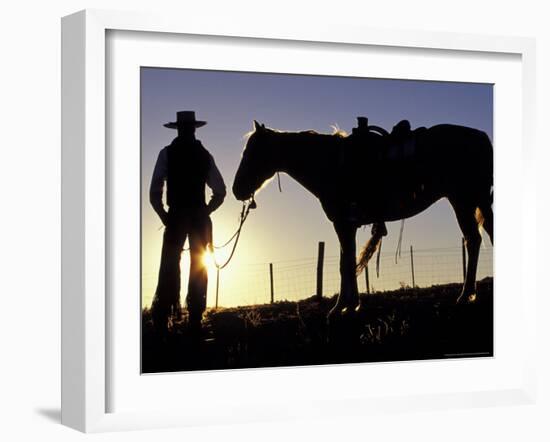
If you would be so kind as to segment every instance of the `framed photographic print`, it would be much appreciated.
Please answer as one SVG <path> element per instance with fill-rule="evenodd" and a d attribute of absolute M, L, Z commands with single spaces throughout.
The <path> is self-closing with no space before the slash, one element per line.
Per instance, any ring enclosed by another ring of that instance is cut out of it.
<path fill-rule="evenodd" d="M 493 84 L 289 74 L 142 67 L 140 72 L 142 201 L 141 292 L 143 314 L 141 360 L 143 373 L 469 357 L 493 357 L 493 264 L 492 259 L 493 191 Z M 159 118 L 178 106 L 183 102 L 220 123 L 198 120 L 194 111 L 177 111 L 178 121 L 162 123 Z M 310 128 L 324 120 L 328 134 L 315 129 L 291 131 L 269 128 L 263 120 L 279 128 Z M 366 115 L 379 115 L 379 125 L 370 124 L 366 117 L 353 118 L 361 110 Z M 363 250 L 356 250 L 357 236 L 367 237 Z M 280 181 L 283 173 L 293 181 L 268 185 L 268 180 Z M 381 253 L 381 241 L 397 252 Z M 205 199 L 205 186 L 211 187 L 211 197 Z M 399 250 L 402 240 L 408 241 L 404 252 Z M 364 236 L 360 228 L 372 226 Z"/>
<path fill-rule="evenodd" d="M 536 289 L 527 261 L 536 244 L 525 220 L 532 216 L 533 178 L 529 173 L 533 157 L 531 133 L 534 89 L 533 42 L 529 39 L 339 28 L 276 29 L 252 24 L 216 26 L 200 21 L 181 25 L 171 18 L 88 10 L 63 19 L 63 423 L 83 431 L 171 426 L 341 414 L 420 407 L 457 407 L 530 402 L 534 393 L 533 340 Z M 503 245 L 512 240 L 521 245 L 513 257 Z M 506 178 L 513 172 L 523 183 Z"/>

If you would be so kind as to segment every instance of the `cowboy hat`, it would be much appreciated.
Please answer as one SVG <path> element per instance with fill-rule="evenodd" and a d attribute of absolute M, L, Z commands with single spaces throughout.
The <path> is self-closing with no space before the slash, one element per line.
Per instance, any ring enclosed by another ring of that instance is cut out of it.
<path fill-rule="evenodd" d="M 191 125 L 197 128 L 205 125 L 207 121 L 196 120 L 194 111 L 177 111 L 177 121 L 173 122 L 165 123 L 164 127 L 172 129 L 176 129 L 181 126 Z"/>

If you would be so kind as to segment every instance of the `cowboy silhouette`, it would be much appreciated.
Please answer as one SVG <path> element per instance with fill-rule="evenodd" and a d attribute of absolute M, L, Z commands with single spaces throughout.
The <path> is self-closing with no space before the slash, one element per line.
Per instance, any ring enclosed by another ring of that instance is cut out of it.
<path fill-rule="evenodd" d="M 191 261 L 186 302 L 191 330 L 200 331 L 203 312 L 205 311 L 208 276 L 203 258 L 212 239 L 212 223 L 209 215 L 222 204 L 226 194 L 225 184 L 212 156 L 195 137 L 196 128 L 204 126 L 207 122 L 196 120 L 194 111 L 179 111 L 177 115 L 177 121 L 164 124 L 166 128 L 177 129 L 178 135 L 171 144 L 163 148 L 159 153 L 152 177 L 150 189 L 150 203 L 165 226 L 158 282 L 151 309 L 155 327 L 160 331 L 166 331 L 170 315 L 181 317 L 180 290 L 180 260 L 186 238 L 189 242 Z M 213 193 L 207 205 L 205 201 L 205 185 L 209 186 Z M 166 211 L 162 201 L 163 187 L 166 181 Z"/>

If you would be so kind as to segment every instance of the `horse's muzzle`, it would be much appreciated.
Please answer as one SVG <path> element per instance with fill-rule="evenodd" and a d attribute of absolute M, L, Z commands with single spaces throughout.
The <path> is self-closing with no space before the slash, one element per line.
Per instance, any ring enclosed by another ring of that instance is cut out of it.
<path fill-rule="evenodd" d="M 237 186 L 233 185 L 232 190 L 233 194 L 237 200 L 241 201 L 245 201 L 250 199 L 253 195 L 253 193 L 247 192 L 245 192 Z"/>

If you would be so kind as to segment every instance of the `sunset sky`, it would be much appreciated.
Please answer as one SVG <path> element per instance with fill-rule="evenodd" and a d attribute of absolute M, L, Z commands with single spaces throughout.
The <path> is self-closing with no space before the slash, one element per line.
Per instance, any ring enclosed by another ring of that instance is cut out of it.
<path fill-rule="evenodd" d="M 176 131 L 164 128 L 163 123 L 174 120 L 177 110 L 195 110 L 197 118 L 209 122 L 197 131 L 197 136 L 214 157 L 226 183 L 228 194 L 224 203 L 213 215 L 215 245 L 225 242 L 236 229 L 241 206 L 231 193 L 232 182 L 246 141 L 243 136 L 251 130 L 254 118 L 272 128 L 294 131 L 311 129 L 330 134 L 332 125 L 350 133 L 358 115 L 368 116 L 370 123 L 389 129 L 401 119 L 408 119 L 413 127 L 449 123 L 471 126 L 485 131 L 492 140 L 493 116 L 493 85 L 442 82 L 331 77 L 151 68 L 141 68 L 142 193 L 142 299 L 145 306 L 150 304 L 156 285 L 162 239 L 161 223 L 148 201 L 149 184 L 158 152 L 176 136 Z M 276 299 L 296 299 L 312 295 L 315 287 L 315 260 L 318 241 L 326 241 L 326 295 L 332 294 L 338 284 L 337 263 L 339 248 L 332 225 L 325 216 L 317 199 L 286 175 L 281 174 L 282 194 L 274 180 L 256 196 L 258 208 L 252 212 L 244 227 L 241 239 L 233 261 L 221 272 L 220 305 L 229 306 L 268 302 L 269 298 L 268 262 L 274 263 Z M 443 199 L 421 214 L 405 221 L 402 256 L 396 265 L 394 259 L 400 222 L 388 223 L 389 236 L 384 239 L 380 279 L 370 272 L 371 284 L 379 289 L 398 287 L 401 282 L 409 283 L 409 246 L 413 245 L 415 252 L 416 283 L 421 285 L 457 280 L 461 277 L 460 250 L 461 234 L 449 203 Z M 492 247 L 484 235 L 478 278 L 492 274 Z M 185 253 L 182 262 L 182 299 L 186 293 L 188 257 Z M 211 270 L 207 305 L 214 304 L 215 273 Z M 370 227 L 358 231 L 358 248 L 370 237 Z M 225 260 L 228 250 L 216 251 L 219 262 Z M 360 277 L 360 290 L 364 290 L 364 278 Z"/>

